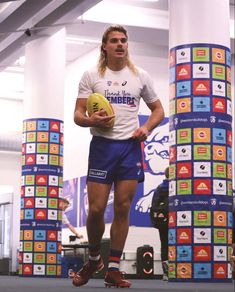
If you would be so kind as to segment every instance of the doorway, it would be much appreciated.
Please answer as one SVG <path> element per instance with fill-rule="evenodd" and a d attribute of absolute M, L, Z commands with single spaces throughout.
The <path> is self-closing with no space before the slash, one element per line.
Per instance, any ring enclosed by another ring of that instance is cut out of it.
<path fill-rule="evenodd" d="M 12 232 L 12 203 L 8 202 L 1 202 L 2 200 L 0 202 L 0 275 L 9 275 L 11 270 L 12 250 L 11 238 Z M 6 197 L 10 197 L 8 193 Z"/>

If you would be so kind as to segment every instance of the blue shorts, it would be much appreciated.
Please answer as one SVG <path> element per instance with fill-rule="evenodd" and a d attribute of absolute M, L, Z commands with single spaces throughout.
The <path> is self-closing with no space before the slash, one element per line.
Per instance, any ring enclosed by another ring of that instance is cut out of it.
<path fill-rule="evenodd" d="M 91 141 L 90 146 L 87 180 L 107 184 L 111 184 L 115 181 L 122 180 L 137 180 L 140 182 L 144 181 L 144 176 L 141 146 L 140 142 L 134 139 L 122 140 L 114 140 L 108 139 L 101 137 L 94 136 Z"/>

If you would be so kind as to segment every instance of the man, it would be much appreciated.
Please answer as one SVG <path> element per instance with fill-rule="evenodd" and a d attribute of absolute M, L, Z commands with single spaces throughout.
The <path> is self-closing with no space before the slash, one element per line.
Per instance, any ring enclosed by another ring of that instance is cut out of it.
<path fill-rule="evenodd" d="M 165 170 L 165 178 L 162 182 L 156 189 L 153 196 L 150 211 L 150 215 L 153 226 L 159 230 L 159 234 L 161 243 L 161 257 L 163 273 L 163 280 L 166 281 L 168 280 L 168 211 L 169 181 L 169 168 L 168 166 Z"/>
<path fill-rule="evenodd" d="M 130 287 L 131 283 L 125 279 L 123 274 L 119 270 L 119 263 L 124 247 L 129 227 L 129 214 L 131 203 L 139 181 L 143 181 L 143 174 L 141 150 L 140 142 L 145 140 L 149 132 L 159 124 L 164 117 L 164 110 L 154 90 L 152 81 L 149 76 L 144 70 L 133 65 L 129 58 L 128 51 L 128 39 L 127 32 L 124 27 L 117 25 L 108 28 L 104 33 L 102 40 L 101 51 L 98 66 L 85 72 L 79 84 L 79 91 L 74 114 L 74 120 L 77 125 L 84 127 L 89 127 L 93 136 L 90 147 L 87 181 L 89 211 L 86 225 L 89 245 L 89 260 L 73 279 L 73 285 L 78 286 L 85 285 L 95 272 L 101 270 L 104 266 L 100 253 L 100 244 L 105 227 L 104 214 L 112 184 L 114 183 L 114 216 L 110 231 L 110 239 L 111 243 L 108 270 L 105 277 L 105 286 L 110 287 Z M 112 105 L 115 115 L 107 116 L 103 110 L 94 113 L 88 117 L 86 105 L 88 96 L 96 92 L 102 94 L 109 100 Z M 139 127 L 138 120 L 138 110 L 141 97 L 152 112 L 143 126 Z M 115 117 L 115 125 L 111 128 L 109 122 Z"/>
<path fill-rule="evenodd" d="M 61 209 L 63 213 L 62 214 L 62 223 L 66 225 L 70 230 L 72 233 L 76 235 L 76 237 L 80 239 L 83 238 L 83 235 L 79 234 L 75 228 L 70 222 L 67 217 L 65 213 L 65 211 L 68 207 L 70 203 L 69 202 L 66 198 L 61 198 L 60 205 Z"/>

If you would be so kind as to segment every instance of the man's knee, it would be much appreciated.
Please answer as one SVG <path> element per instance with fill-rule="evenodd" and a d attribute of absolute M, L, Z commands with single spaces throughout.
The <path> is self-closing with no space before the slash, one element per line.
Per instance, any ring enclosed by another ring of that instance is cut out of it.
<path fill-rule="evenodd" d="M 131 204 L 129 203 L 131 202 L 123 202 L 121 203 L 116 205 L 114 209 L 115 215 L 122 217 L 124 217 L 128 216 Z"/>
<path fill-rule="evenodd" d="M 89 209 L 89 217 L 93 219 L 99 219 L 103 217 L 104 213 L 104 212 L 103 208 L 101 208 L 98 206 L 90 206 Z"/>

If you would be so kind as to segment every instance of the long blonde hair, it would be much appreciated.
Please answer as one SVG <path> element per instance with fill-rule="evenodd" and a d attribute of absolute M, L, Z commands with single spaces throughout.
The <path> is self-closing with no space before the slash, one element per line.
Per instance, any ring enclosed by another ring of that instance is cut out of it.
<path fill-rule="evenodd" d="M 103 44 L 106 44 L 108 40 L 108 37 L 111 32 L 116 31 L 123 33 L 127 38 L 128 39 L 127 31 L 126 30 L 123 26 L 119 25 L 111 25 L 111 26 L 107 28 L 103 35 L 102 39 L 102 43 L 100 47 L 100 54 L 97 67 L 98 67 L 98 71 L 100 75 L 100 76 L 104 76 L 105 70 L 106 72 L 107 62 L 106 52 L 103 48 Z M 132 72 L 136 75 L 138 72 L 138 71 L 134 64 L 130 61 L 129 55 L 127 52 L 127 65 Z"/>

